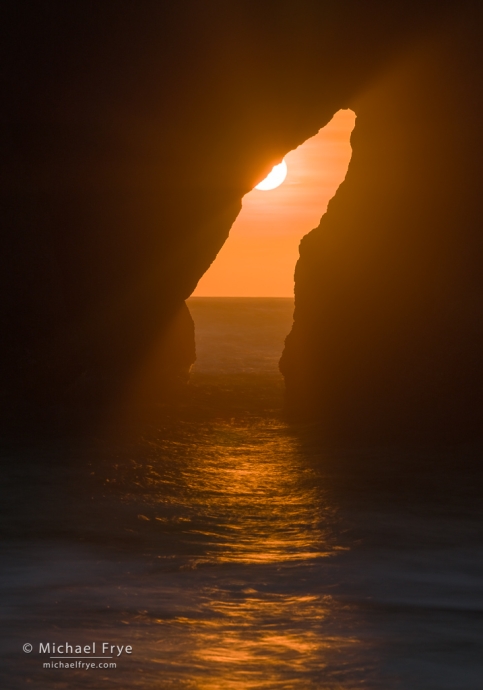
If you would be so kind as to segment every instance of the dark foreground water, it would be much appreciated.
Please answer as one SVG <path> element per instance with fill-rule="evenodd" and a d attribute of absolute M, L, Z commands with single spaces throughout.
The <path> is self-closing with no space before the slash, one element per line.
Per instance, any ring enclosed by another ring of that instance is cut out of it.
<path fill-rule="evenodd" d="M 480 690 L 483 686 L 483 560 L 480 449 L 468 447 L 412 450 L 377 448 L 328 448 L 315 441 L 311 428 L 291 427 L 282 419 L 282 384 L 276 365 L 292 316 L 291 300 L 210 300 L 199 298 L 189 302 L 197 326 L 198 358 L 188 394 L 171 407 L 160 407 L 159 416 L 136 436 L 93 439 L 82 444 L 62 440 L 47 447 L 5 453 L 1 501 L 4 534 L 1 581 L 2 607 L 2 688 L 72 688 L 289 689 Z M 117 668 L 44 668 L 42 664 L 115 664 Z M 102 644 L 132 646 L 132 653 L 104 650 Z M 39 644 L 50 644 L 50 652 L 39 653 Z M 32 652 L 22 652 L 23 644 L 32 644 Z M 75 645 L 92 647 L 76 654 Z"/>

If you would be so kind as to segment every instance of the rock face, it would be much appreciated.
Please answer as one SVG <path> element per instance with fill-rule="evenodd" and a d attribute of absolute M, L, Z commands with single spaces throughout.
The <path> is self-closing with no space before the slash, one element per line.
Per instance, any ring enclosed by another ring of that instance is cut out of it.
<path fill-rule="evenodd" d="M 194 356 L 192 323 L 183 303 L 218 252 L 240 208 L 241 198 L 290 150 L 315 133 L 340 108 L 352 104 L 381 70 L 437 22 L 453 2 L 315 1 L 165 3 L 154 0 L 83 1 L 47 0 L 21 3 L 7 0 L 1 4 L 3 102 L 1 136 L 2 155 L 0 195 L 2 207 L 0 314 L 1 318 L 0 373 L 2 384 L 1 423 L 34 417 L 42 411 L 101 402 L 107 404 L 118 397 L 156 350 L 159 387 L 185 376 Z M 293 400 L 305 388 L 296 361 L 307 354 L 296 330 L 284 360 L 289 390 Z M 301 293 L 311 290 L 310 270 L 302 264 L 299 273 L 297 330 L 309 328 L 310 310 Z M 372 139 L 369 106 L 366 118 L 361 104 L 361 137 Z M 314 284 L 312 305 L 326 288 Z"/>
<path fill-rule="evenodd" d="M 289 410 L 295 417 L 316 420 L 324 437 L 334 441 L 469 438 L 483 431 L 483 218 L 481 188 L 483 177 L 483 129 L 481 125 L 483 90 L 482 11 L 475 6 L 465 8 L 405 54 L 350 104 L 358 115 L 352 141 L 353 155 L 345 182 L 341 186 L 318 227 L 302 240 L 295 279 L 296 310 L 294 326 L 280 364 L 286 380 Z"/>

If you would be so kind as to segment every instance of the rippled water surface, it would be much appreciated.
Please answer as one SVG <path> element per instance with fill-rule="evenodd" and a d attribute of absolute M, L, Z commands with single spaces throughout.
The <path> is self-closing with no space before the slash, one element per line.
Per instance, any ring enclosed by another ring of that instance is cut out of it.
<path fill-rule="evenodd" d="M 312 429 L 290 426 L 283 418 L 283 387 L 276 365 L 292 319 L 292 300 L 190 299 L 197 330 L 198 358 L 187 395 L 171 406 L 160 406 L 158 417 L 135 436 L 91 439 L 82 444 L 67 441 L 5 455 L 2 504 L 5 539 L 2 563 L 2 688 L 195 688 L 211 690 L 261 688 L 348 690 L 358 688 L 424 690 L 479 690 L 482 686 L 483 547 L 481 537 L 480 450 L 474 447 L 434 449 L 328 448 L 316 441 Z M 115 658 L 117 669 L 45 669 L 37 646 L 48 643 L 133 645 L 133 653 Z M 31 654 L 21 652 L 24 642 L 34 645 Z"/>

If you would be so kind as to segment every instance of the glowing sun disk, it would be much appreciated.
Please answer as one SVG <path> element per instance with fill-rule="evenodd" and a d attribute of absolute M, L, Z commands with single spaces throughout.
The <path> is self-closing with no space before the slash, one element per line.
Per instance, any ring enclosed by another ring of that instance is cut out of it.
<path fill-rule="evenodd" d="M 282 184 L 286 177 L 287 173 L 287 165 L 284 158 L 281 163 L 277 165 L 275 165 L 269 175 L 257 185 L 256 185 L 255 189 L 266 191 L 274 189 Z"/>

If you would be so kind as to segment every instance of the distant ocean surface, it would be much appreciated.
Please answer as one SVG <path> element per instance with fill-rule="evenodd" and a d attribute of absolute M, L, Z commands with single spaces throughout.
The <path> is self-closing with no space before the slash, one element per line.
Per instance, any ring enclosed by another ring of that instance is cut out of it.
<path fill-rule="evenodd" d="M 195 323 L 197 360 L 193 368 L 193 373 L 227 374 L 279 374 L 278 365 L 286 337 L 290 331 L 293 322 L 294 300 L 290 298 L 215 298 L 198 297 L 188 300 L 188 305 Z"/>
<path fill-rule="evenodd" d="M 208 690 L 356 690 L 481 690 L 483 675 L 483 570 L 481 450 L 473 447 L 403 449 L 324 447 L 307 425 L 290 426 L 283 414 L 283 383 L 277 364 L 292 321 L 292 299 L 192 298 L 188 303 L 195 322 L 198 356 L 186 394 L 171 405 L 160 405 L 158 416 L 134 436 L 99 436 L 82 442 L 66 439 L 40 447 L 5 452 L 1 500 L 4 536 L 1 580 L 2 662 L 1 689 L 122 688 Z M 67 662 L 65 653 L 39 654 L 39 643 L 89 645 L 95 641 L 97 653 L 104 642 L 133 649 L 95 663 L 117 663 L 117 668 L 44 668 L 43 663 Z M 24 644 L 32 644 L 32 652 L 21 651 Z"/>

